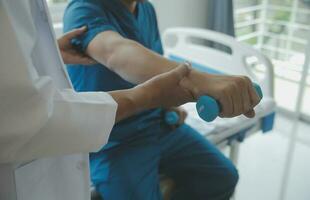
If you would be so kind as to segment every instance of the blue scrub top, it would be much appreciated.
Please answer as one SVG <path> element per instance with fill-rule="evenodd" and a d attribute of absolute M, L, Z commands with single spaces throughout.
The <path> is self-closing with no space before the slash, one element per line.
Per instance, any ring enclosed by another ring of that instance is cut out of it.
<path fill-rule="evenodd" d="M 88 45 L 97 34 L 108 30 L 117 32 L 125 38 L 131 39 L 160 54 L 164 54 L 159 33 L 155 11 L 152 5 L 147 1 L 137 3 L 137 8 L 135 14 L 130 13 L 128 9 L 118 0 L 72 0 L 69 4 L 65 12 L 64 19 L 64 32 L 87 25 L 89 31 L 83 36 L 73 41 L 76 46 L 84 52 Z M 80 92 L 85 91 L 108 91 L 131 88 L 135 85 L 123 79 L 105 66 L 100 64 L 96 64 L 91 66 L 77 65 L 68 65 L 68 71 L 75 90 Z M 161 117 L 161 109 L 153 109 L 138 114 L 119 123 L 113 128 L 109 141 L 119 141 L 128 140 L 133 137 L 137 137 L 137 133 L 144 129 L 156 124 Z"/>

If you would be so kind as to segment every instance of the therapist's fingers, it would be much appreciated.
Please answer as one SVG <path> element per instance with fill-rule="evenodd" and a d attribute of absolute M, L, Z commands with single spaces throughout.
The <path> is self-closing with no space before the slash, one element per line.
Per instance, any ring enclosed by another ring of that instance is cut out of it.
<path fill-rule="evenodd" d="M 66 60 L 71 60 L 69 61 L 70 63 L 71 64 L 78 64 L 87 65 L 96 64 L 97 62 L 89 57 L 81 55 L 74 55 L 72 56 Z M 67 64 L 69 64 L 68 62 Z"/>
<path fill-rule="evenodd" d="M 64 61 L 67 64 L 75 64 L 90 65 L 98 63 L 95 60 L 88 56 L 77 51 L 71 50 L 66 52 L 64 51 L 62 52 Z"/>
<path fill-rule="evenodd" d="M 176 74 L 176 78 L 177 76 L 179 80 L 180 81 L 189 74 L 190 70 L 190 65 L 186 63 L 184 63 L 180 65 L 175 69 L 167 73 L 172 73 Z"/>
<path fill-rule="evenodd" d="M 156 77 L 161 77 L 162 79 L 166 79 L 168 83 L 169 81 L 171 85 L 178 86 L 175 84 L 179 84 L 183 78 L 184 79 L 188 75 L 190 71 L 189 66 L 185 64 L 181 64 L 176 68 L 168 72 L 159 75 Z"/>
<path fill-rule="evenodd" d="M 78 37 L 82 35 L 87 31 L 87 27 L 85 26 L 82 27 L 77 29 L 75 29 L 73 30 L 64 34 L 63 39 L 70 40 L 74 38 Z"/>
<path fill-rule="evenodd" d="M 71 40 L 78 37 L 82 35 L 87 31 L 87 27 L 85 25 L 84 27 L 78 28 L 66 33 L 62 37 L 58 39 L 58 42 L 62 57 L 65 64 L 72 64 L 91 65 L 97 63 L 96 61 L 87 55 L 82 52 L 78 51 L 71 43 Z"/>
<path fill-rule="evenodd" d="M 188 113 L 186 112 L 187 111 L 181 108 L 179 108 L 178 113 L 180 117 L 179 122 L 178 120 L 178 125 L 181 125 L 185 123 L 186 117 L 187 119 Z"/>
<path fill-rule="evenodd" d="M 179 121 L 177 123 L 178 126 L 182 125 L 182 123 L 183 125 L 188 115 L 187 111 L 184 108 L 180 107 L 173 107 L 171 108 L 170 108 L 166 111 L 172 112 L 170 111 L 175 112 L 176 112 L 179 117 Z"/>
<path fill-rule="evenodd" d="M 86 56 L 87 57 L 82 57 L 81 60 L 80 64 L 90 65 L 95 64 L 98 62 L 96 61 L 91 58 Z"/>

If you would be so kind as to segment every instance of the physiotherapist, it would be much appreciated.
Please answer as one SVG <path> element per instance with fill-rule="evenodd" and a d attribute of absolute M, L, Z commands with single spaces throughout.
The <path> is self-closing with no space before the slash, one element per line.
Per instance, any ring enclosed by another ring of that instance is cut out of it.
<path fill-rule="evenodd" d="M 57 46 L 45 0 L 0 0 L 0 30 L 1 34 L 0 67 L 0 200 L 7 200 L 74 200 L 85 200 L 90 198 L 89 189 L 88 152 L 97 152 L 107 141 L 114 123 L 141 111 L 158 107 L 164 107 L 177 106 L 195 100 L 190 91 L 181 86 L 180 81 L 185 79 L 191 69 L 188 65 L 182 65 L 176 69 L 156 77 L 134 88 L 125 90 L 109 92 L 93 92 L 77 93 L 73 91 L 66 72 L 63 67 L 63 63 L 80 63 L 85 65 L 95 63 L 92 59 L 74 50 L 70 42 L 72 38 L 79 36 L 87 31 L 84 27 L 70 32 L 58 40 L 59 48 Z"/>

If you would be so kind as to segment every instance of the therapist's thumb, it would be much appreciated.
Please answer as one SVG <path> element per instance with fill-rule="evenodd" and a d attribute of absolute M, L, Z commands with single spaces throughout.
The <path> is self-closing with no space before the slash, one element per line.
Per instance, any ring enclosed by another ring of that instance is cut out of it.
<path fill-rule="evenodd" d="M 182 80 L 185 76 L 186 78 L 190 72 L 191 67 L 190 64 L 186 63 L 182 63 L 184 64 L 181 64 L 176 68 L 169 72 L 169 74 L 171 74 L 175 75 L 178 79 L 178 80 Z"/>
<path fill-rule="evenodd" d="M 65 33 L 64 37 L 67 39 L 71 40 L 72 39 L 78 37 L 82 35 L 87 31 L 87 27 L 85 26 L 82 27 L 77 29 L 75 29 L 69 32 Z"/>

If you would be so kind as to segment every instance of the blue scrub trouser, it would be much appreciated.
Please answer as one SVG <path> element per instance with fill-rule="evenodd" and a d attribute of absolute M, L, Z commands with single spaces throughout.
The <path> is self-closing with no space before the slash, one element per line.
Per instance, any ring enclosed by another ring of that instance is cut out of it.
<path fill-rule="evenodd" d="M 109 149 L 104 152 L 109 161 L 108 179 L 96 184 L 97 191 L 103 196 L 104 200 L 161 200 L 162 196 L 159 186 L 159 175 L 163 174 L 173 179 L 176 184 L 176 191 L 172 198 L 174 200 L 228 200 L 232 194 L 238 181 L 238 172 L 230 161 L 215 147 L 196 131 L 187 125 L 183 125 L 175 130 L 169 131 L 155 128 L 149 132 L 153 134 L 146 134 L 146 137 L 138 138 L 134 141 L 118 147 Z"/>

